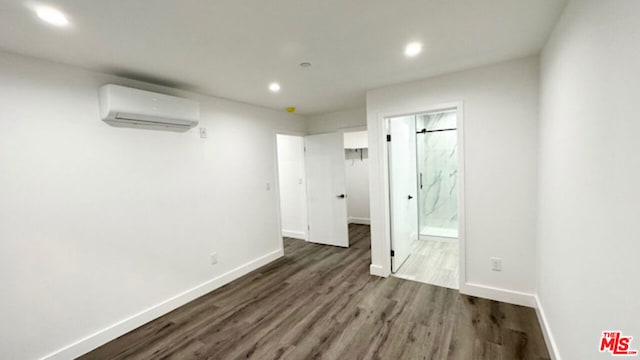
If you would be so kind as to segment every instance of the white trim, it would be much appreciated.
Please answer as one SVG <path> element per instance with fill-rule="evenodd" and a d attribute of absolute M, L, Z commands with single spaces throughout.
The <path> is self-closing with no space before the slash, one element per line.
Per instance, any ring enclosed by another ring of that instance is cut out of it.
<path fill-rule="evenodd" d="M 171 311 L 230 282 L 281 257 L 284 255 L 284 250 L 280 248 L 203 283 L 197 286 L 176 295 L 162 302 L 148 308 L 136 314 L 122 320 L 63 348 L 41 358 L 43 360 L 74 359 L 94 349 Z"/>
<path fill-rule="evenodd" d="M 535 305 L 537 316 L 544 338 L 549 353 L 552 360 L 561 360 L 561 358 L 556 342 L 554 338 L 546 316 L 539 298 L 537 294 L 534 295 Z"/>
<path fill-rule="evenodd" d="M 278 236 L 284 247 L 284 236 L 282 228 L 282 218 L 281 201 L 279 177 L 280 175 L 279 169 L 278 152 L 278 136 L 281 132 L 276 130 L 273 134 L 273 151 L 275 171 L 274 189 L 275 191 L 277 201 L 276 202 L 276 213 L 279 232 Z M 283 133 L 285 135 L 289 134 Z"/>
<path fill-rule="evenodd" d="M 370 274 L 373 275 L 383 277 L 387 277 L 390 275 L 389 274 L 384 272 L 384 268 L 383 267 L 378 265 L 370 264 Z"/>
<path fill-rule="evenodd" d="M 518 305 L 534 308 L 535 306 L 535 301 L 534 294 L 487 286 L 478 284 L 466 283 L 467 284 L 462 284 L 459 290 L 461 294 L 473 296 L 498 301 Z"/>
<path fill-rule="evenodd" d="M 384 226 L 380 228 L 384 230 L 381 232 L 384 237 L 381 243 L 385 261 L 381 264 L 377 265 L 372 264 L 370 270 L 370 274 L 385 277 L 391 275 L 391 257 L 389 256 L 391 249 L 391 230 L 390 193 L 389 178 L 388 145 L 386 140 L 386 136 L 388 131 L 386 121 L 387 115 L 379 112 L 377 121 L 378 123 L 378 147 L 379 155 L 378 159 L 380 171 L 378 175 L 381 175 L 380 180 L 382 187 L 382 209 L 384 213 L 382 218 Z M 370 201 L 374 201 L 375 197 L 372 196 Z M 372 255 L 374 244 L 372 240 Z M 371 143 L 368 145 L 371 147 Z"/>
<path fill-rule="evenodd" d="M 282 229 L 282 233 L 283 237 L 295 238 L 296 239 L 307 240 L 306 232 L 302 231 L 297 231 Z"/>
<path fill-rule="evenodd" d="M 356 224 L 369 225 L 370 223 L 370 218 L 351 217 L 348 218 L 348 223 L 351 224 Z"/>
<path fill-rule="evenodd" d="M 457 114 L 457 145 L 458 167 L 458 174 L 457 178 L 458 184 L 458 231 L 459 253 L 459 289 L 466 283 L 467 276 L 466 271 L 466 210 L 465 201 L 466 195 L 465 181 L 466 177 L 465 164 L 465 132 L 464 105 L 462 101 L 455 103 Z"/>

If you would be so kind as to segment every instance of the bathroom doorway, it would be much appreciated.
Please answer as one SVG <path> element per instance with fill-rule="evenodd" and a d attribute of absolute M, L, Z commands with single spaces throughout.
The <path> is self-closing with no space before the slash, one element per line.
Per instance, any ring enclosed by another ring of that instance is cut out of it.
<path fill-rule="evenodd" d="M 390 191 L 391 254 L 392 272 L 394 276 L 458 290 L 460 269 L 459 214 L 459 170 L 462 155 L 458 153 L 458 112 L 456 108 L 443 109 L 387 118 L 386 123 L 387 128 L 389 181 Z"/>

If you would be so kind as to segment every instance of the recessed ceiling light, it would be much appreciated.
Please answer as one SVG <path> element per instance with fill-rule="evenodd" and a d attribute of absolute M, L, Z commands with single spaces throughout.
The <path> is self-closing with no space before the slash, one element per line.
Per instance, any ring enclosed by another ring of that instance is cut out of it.
<path fill-rule="evenodd" d="M 411 57 L 418 55 L 422 50 L 422 44 L 418 42 L 413 42 L 408 44 L 407 44 L 405 48 L 405 55 Z"/>
<path fill-rule="evenodd" d="M 281 88 L 279 84 L 276 82 L 274 82 L 269 85 L 269 90 L 273 92 L 279 92 Z"/>
<path fill-rule="evenodd" d="M 54 8 L 46 6 L 39 6 L 35 8 L 36 15 L 42 20 L 52 25 L 60 27 L 69 26 L 69 21 L 64 13 Z"/>

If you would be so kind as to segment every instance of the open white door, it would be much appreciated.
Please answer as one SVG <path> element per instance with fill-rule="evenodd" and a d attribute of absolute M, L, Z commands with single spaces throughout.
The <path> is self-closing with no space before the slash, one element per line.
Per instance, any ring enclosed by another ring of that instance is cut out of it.
<path fill-rule="evenodd" d="M 413 242 L 418 236 L 418 220 L 416 150 L 416 131 L 415 116 L 404 116 L 389 119 L 389 128 L 390 138 L 388 138 L 390 194 L 392 262 L 392 271 L 396 273 L 409 256 Z"/>
<path fill-rule="evenodd" d="M 346 247 L 349 246 L 348 234 L 346 192 L 345 169 L 343 134 L 339 133 L 331 133 L 327 134 L 305 136 L 305 161 L 307 184 L 308 214 L 309 230 L 309 241 L 316 243 Z"/>

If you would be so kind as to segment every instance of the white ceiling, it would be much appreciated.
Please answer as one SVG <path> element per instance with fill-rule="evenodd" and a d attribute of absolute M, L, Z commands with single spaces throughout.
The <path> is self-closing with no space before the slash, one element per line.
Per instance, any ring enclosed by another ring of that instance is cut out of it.
<path fill-rule="evenodd" d="M 129 77 L 278 109 L 295 105 L 301 114 L 314 114 L 364 105 L 366 90 L 378 87 L 533 54 L 540 50 L 565 4 L 564 0 L 222 0 L 44 0 L 40 3 L 58 7 L 69 16 L 73 26 L 63 29 L 55 28 L 38 20 L 23 0 L 0 0 L 0 48 L 7 50 Z M 402 48 L 410 41 L 424 42 L 424 52 L 415 58 L 405 58 Z M 277 95 L 266 89 L 271 81 L 279 81 L 283 89 Z M 306 70 L 298 65 L 305 60 L 313 65 Z"/>

